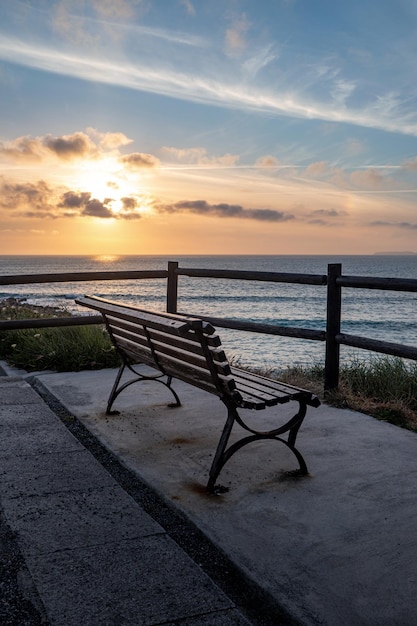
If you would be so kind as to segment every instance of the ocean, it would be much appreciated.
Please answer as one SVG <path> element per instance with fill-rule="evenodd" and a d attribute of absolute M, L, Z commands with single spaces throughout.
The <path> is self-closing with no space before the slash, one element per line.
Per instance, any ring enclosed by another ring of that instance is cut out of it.
<path fill-rule="evenodd" d="M 180 267 L 247 270 L 317 274 L 326 274 L 328 263 L 341 263 L 344 275 L 402 278 L 417 278 L 417 255 L 401 256 L 208 256 L 0 256 L 0 275 L 101 271 L 166 269 L 169 261 L 178 261 Z M 297 327 L 325 330 L 326 310 L 326 286 L 317 286 L 185 277 L 179 276 L 178 310 L 183 312 Z M 342 299 L 342 332 L 377 339 L 417 346 L 417 293 L 410 293 L 344 288 Z M 57 306 L 76 312 L 75 298 L 83 294 L 92 294 L 156 310 L 166 310 L 166 279 L 139 280 L 12 285 L 0 285 L 0 300 L 10 297 L 23 298 L 31 304 Z M 307 364 L 324 361 L 324 342 L 306 340 L 221 329 L 221 336 L 228 355 L 238 364 L 278 369 L 293 364 Z M 368 358 L 373 353 L 341 346 L 341 359 Z"/>

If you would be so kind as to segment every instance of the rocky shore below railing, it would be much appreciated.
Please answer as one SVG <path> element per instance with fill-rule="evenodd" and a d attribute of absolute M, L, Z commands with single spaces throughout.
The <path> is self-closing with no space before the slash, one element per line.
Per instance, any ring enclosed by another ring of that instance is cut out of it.
<path fill-rule="evenodd" d="M 48 305 L 38 305 L 27 302 L 26 298 L 9 297 L 0 301 L 0 319 L 19 319 L 45 317 L 70 317 L 73 315 L 70 312 L 62 308 Z"/>

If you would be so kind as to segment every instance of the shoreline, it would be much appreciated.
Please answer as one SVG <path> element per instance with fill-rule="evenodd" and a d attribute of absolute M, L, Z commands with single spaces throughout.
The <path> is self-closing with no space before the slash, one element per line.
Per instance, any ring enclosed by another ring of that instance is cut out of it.
<path fill-rule="evenodd" d="M 37 305 L 28 303 L 26 298 L 7 297 L 7 298 L 0 300 L 1 320 L 5 312 L 8 316 L 8 319 L 24 319 L 20 314 L 24 312 L 31 313 L 30 318 L 37 317 L 72 317 L 72 313 L 61 308 L 48 305 Z"/>

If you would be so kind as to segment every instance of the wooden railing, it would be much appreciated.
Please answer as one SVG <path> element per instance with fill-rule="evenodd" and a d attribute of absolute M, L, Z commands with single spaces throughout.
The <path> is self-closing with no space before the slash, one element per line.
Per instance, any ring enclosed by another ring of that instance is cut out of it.
<path fill-rule="evenodd" d="M 181 313 L 178 309 L 178 277 L 181 276 L 297 284 L 327 286 L 327 301 L 326 330 L 319 330 L 259 323 L 203 316 L 216 326 L 244 331 L 291 337 L 325 342 L 325 360 L 324 383 L 326 392 L 337 388 L 339 380 L 340 358 L 340 346 L 344 345 L 409 359 L 417 360 L 417 347 L 341 333 L 342 299 L 342 288 L 373 289 L 406 292 L 417 292 L 417 279 L 382 278 L 353 276 L 342 276 L 342 264 L 329 264 L 327 275 L 319 275 L 287 273 L 186 268 L 180 268 L 177 262 L 168 262 L 168 270 L 86 272 L 72 273 L 0 276 L 0 285 L 112 280 L 136 280 L 163 278 L 167 278 L 166 311 L 172 313 Z M 81 325 L 102 323 L 101 315 L 0 321 L 0 331 L 23 328 L 36 328 Z"/>

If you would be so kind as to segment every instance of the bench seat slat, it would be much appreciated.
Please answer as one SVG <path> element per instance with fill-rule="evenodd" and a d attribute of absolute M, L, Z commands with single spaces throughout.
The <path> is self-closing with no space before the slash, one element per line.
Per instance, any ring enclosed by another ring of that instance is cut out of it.
<path fill-rule="evenodd" d="M 273 389 L 272 387 L 261 384 L 255 380 L 249 380 L 245 378 L 240 378 L 234 371 L 233 375 L 239 389 L 241 388 L 247 390 L 248 393 L 252 393 L 259 396 L 261 393 L 264 398 L 278 399 L 277 402 L 273 402 L 273 404 L 287 402 L 294 398 L 294 393 L 289 393 L 280 389 Z"/>
<path fill-rule="evenodd" d="M 248 372 L 239 368 L 231 367 L 232 374 L 235 379 L 238 386 L 242 384 L 248 384 L 255 387 L 258 385 L 266 391 L 270 390 L 271 393 L 280 395 L 289 399 L 284 401 L 303 399 L 312 406 L 317 406 L 320 404 L 315 395 L 311 392 L 303 389 L 297 388 L 282 382 L 273 380 L 251 372 Z"/>
<path fill-rule="evenodd" d="M 239 389 L 237 392 L 236 403 L 238 407 L 249 409 L 261 410 L 266 408 L 266 403 L 261 399 L 256 399 L 253 395 L 245 393 L 245 391 Z"/>
<path fill-rule="evenodd" d="M 246 398 L 252 398 L 254 402 L 261 401 L 267 406 L 274 406 L 278 404 L 283 404 L 291 399 L 287 396 L 273 395 L 267 392 L 252 387 L 248 385 L 243 384 L 234 378 L 236 383 L 237 389 L 240 393 L 245 395 Z"/>

